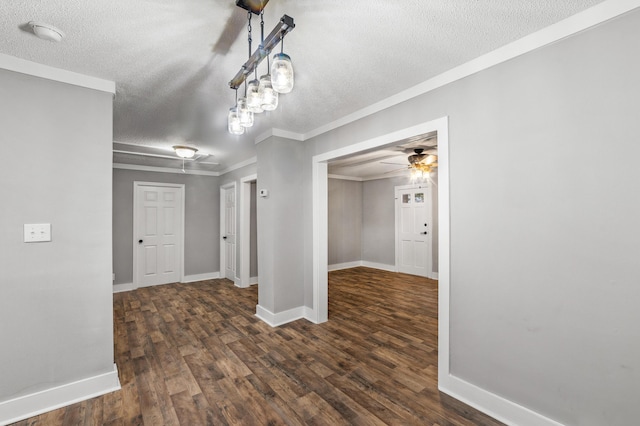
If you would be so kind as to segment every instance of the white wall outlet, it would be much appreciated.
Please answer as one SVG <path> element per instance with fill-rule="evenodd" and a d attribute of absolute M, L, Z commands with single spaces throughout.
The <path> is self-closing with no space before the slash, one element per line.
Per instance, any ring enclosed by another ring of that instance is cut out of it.
<path fill-rule="evenodd" d="M 259 192 L 259 196 L 264 198 L 268 196 L 269 192 L 267 189 L 260 189 Z"/>
<path fill-rule="evenodd" d="M 33 242 L 46 242 L 51 241 L 51 224 L 24 224 L 24 242 L 28 243 Z"/>

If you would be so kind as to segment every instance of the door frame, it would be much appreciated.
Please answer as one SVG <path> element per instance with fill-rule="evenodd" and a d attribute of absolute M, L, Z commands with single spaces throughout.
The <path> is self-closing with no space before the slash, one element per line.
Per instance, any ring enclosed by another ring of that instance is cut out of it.
<path fill-rule="evenodd" d="M 321 323 L 328 320 L 328 162 L 333 159 L 372 149 L 391 145 L 396 141 L 431 132 L 437 132 L 438 142 L 438 202 L 439 238 L 438 243 L 439 251 L 439 348 L 440 352 L 439 363 L 439 373 L 449 370 L 448 355 L 449 345 L 449 196 L 448 147 L 449 143 L 448 132 L 448 117 L 446 116 L 413 126 L 321 154 L 313 156 L 312 161 L 312 282 L 313 296 L 312 310 L 307 308 L 307 319 L 315 323 Z"/>
<path fill-rule="evenodd" d="M 399 193 L 401 190 L 412 189 L 420 189 L 425 188 L 425 199 L 428 200 L 430 210 L 429 213 L 429 222 L 433 225 L 433 184 L 427 182 L 425 183 L 416 183 L 412 184 L 395 186 L 394 191 L 395 203 L 394 207 L 395 233 L 395 270 L 396 272 L 400 271 L 400 247 L 399 236 L 400 232 L 399 227 L 399 211 L 401 203 Z M 432 279 L 436 279 L 433 270 L 433 233 L 430 228 L 427 238 L 429 246 L 428 252 L 431 258 L 428 262 L 430 267 L 426 277 Z"/>
<path fill-rule="evenodd" d="M 219 274 L 220 278 L 226 278 L 225 268 L 226 262 L 226 253 L 225 240 L 222 238 L 225 232 L 226 212 L 226 192 L 233 190 L 235 197 L 234 197 L 236 206 L 235 211 L 237 219 L 238 213 L 238 208 L 237 185 L 235 181 L 220 185 L 220 231 L 219 235 L 220 241 L 220 269 Z M 239 281 L 237 274 L 237 256 L 235 256 L 234 263 L 234 275 L 233 280 L 235 285 L 238 285 Z M 238 249 L 238 225 L 236 228 L 236 243 L 236 254 Z M 236 219 L 235 223 L 238 224 Z"/>
<path fill-rule="evenodd" d="M 139 187 L 149 186 L 152 187 L 178 188 L 181 195 L 181 205 L 179 206 L 180 224 L 179 228 L 181 234 L 178 239 L 179 245 L 179 253 L 180 282 L 184 282 L 185 273 L 184 268 L 185 225 L 185 184 L 179 184 L 156 182 L 133 181 L 133 236 L 132 240 L 133 250 L 133 289 L 139 289 L 138 270 L 138 256 L 137 252 L 139 229 L 139 225 L 137 216 L 138 196 L 138 191 Z"/>
<path fill-rule="evenodd" d="M 251 202 L 251 184 L 257 181 L 257 174 L 251 174 L 240 179 L 240 210 L 239 233 L 240 237 L 239 241 L 240 257 L 239 280 L 236 285 L 243 288 L 251 286 L 250 267 L 250 240 L 251 230 L 250 210 Z M 238 243 L 238 239 L 236 236 L 236 243 Z"/>

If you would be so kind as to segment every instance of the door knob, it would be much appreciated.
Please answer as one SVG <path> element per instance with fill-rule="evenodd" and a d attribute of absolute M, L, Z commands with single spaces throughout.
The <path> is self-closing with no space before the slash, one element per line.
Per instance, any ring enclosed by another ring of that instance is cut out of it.
<path fill-rule="evenodd" d="M 224 236 L 222 237 L 224 241 L 225 240 L 227 239 L 227 236 Z"/>
<path fill-rule="evenodd" d="M 139 239 L 138 243 L 141 244 L 143 243 L 143 240 L 141 239 Z"/>
<path fill-rule="evenodd" d="M 425 231 L 420 234 L 427 235 L 428 234 L 427 231 Z"/>

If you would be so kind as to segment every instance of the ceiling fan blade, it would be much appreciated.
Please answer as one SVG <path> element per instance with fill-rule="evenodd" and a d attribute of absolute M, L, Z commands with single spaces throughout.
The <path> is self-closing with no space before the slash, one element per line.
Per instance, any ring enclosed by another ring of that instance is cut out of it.
<path fill-rule="evenodd" d="M 395 173 L 398 172 L 402 170 L 408 170 L 406 169 L 408 168 L 404 167 L 402 168 L 401 168 L 393 170 L 386 172 L 382 173 L 385 174 Z"/>
<path fill-rule="evenodd" d="M 380 164 L 396 165 L 407 166 L 405 163 L 387 162 L 380 162 Z"/>

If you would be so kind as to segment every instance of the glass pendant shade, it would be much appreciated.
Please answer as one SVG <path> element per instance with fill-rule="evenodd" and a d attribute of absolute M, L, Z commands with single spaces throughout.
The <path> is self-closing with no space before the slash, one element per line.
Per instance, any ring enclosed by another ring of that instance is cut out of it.
<path fill-rule="evenodd" d="M 271 68 L 271 76 L 272 86 L 275 91 L 279 93 L 290 93 L 294 84 L 294 74 L 291 59 L 287 54 L 281 53 L 273 55 L 273 60 Z"/>
<path fill-rule="evenodd" d="M 247 91 L 246 96 L 247 102 L 247 106 L 250 111 L 254 113 L 259 113 L 263 112 L 262 105 L 262 98 L 259 89 L 259 81 L 255 79 L 247 83 Z"/>
<path fill-rule="evenodd" d="M 272 111 L 276 109 L 278 105 L 278 93 L 273 89 L 271 81 L 271 76 L 268 74 L 260 77 L 259 86 L 259 90 L 261 94 L 262 104 L 262 109 L 266 111 Z"/>
<path fill-rule="evenodd" d="M 237 110 L 239 118 L 240 123 L 244 128 L 253 126 L 254 122 L 254 113 L 250 111 L 247 107 L 247 102 L 246 98 L 239 98 L 237 104 Z"/>
<path fill-rule="evenodd" d="M 235 107 L 230 108 L 228 116 L 228 130 L 231 134 L 236 135 L 241 135 L 245 132 L 245 128 L 241 125 L 238 112 L 237 107 L 233 106 Z"/>

